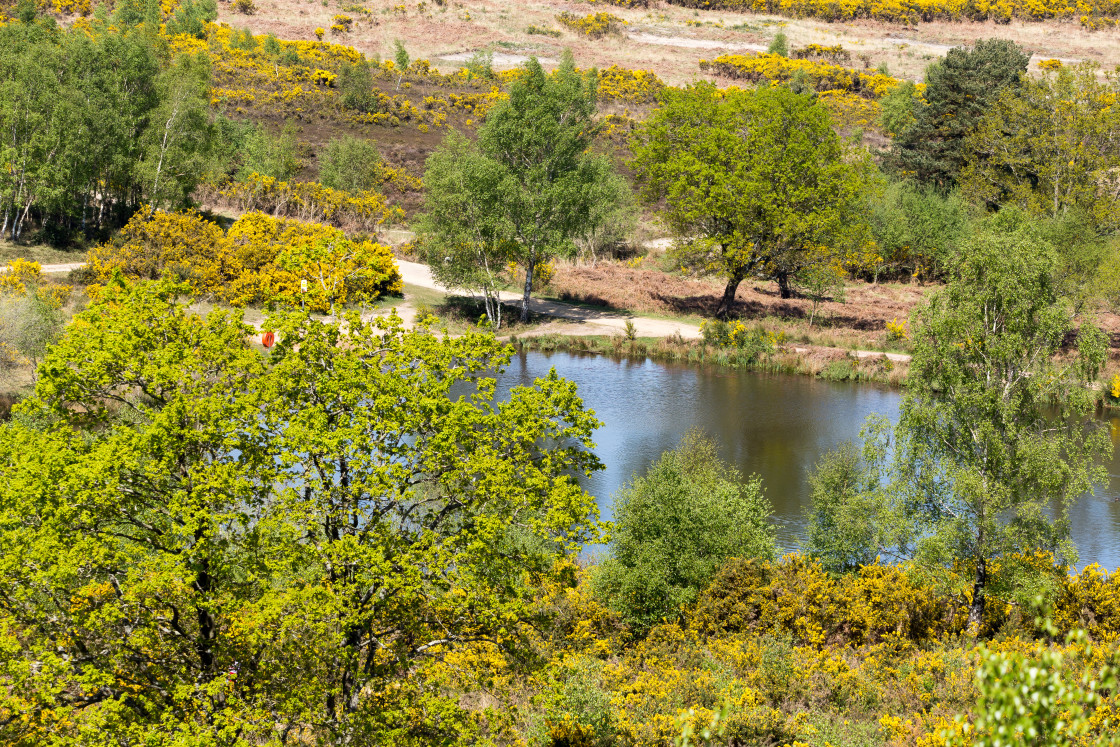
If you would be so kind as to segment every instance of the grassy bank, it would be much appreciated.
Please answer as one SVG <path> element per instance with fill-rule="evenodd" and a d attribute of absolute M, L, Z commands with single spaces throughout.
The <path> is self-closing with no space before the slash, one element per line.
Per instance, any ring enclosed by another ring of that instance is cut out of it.
<path fill-rule="evenodd" d="M 509 341 L 521 350 L 605 355 L 620 359 L 650 359 L 665 362 L 704 366 L 717 366 L 766 372 L 807 375 L 831 381 L 870 382 L 895 386 L 904 384 L 909 364 L 893 362 L 884 357 L 857 358 L 847 351 L 833 348 L 810 348 L 801 353 L 788 346 L 778 347 L 771 351 L 760 351 L 750 348 L 716 346 L 701 340 L 686 340 L 679 338 L 638 338 L 631 340 L 621 336 L 590 336 L 546 334 L 538 336 L 522 337 L 511 336 Z"/>

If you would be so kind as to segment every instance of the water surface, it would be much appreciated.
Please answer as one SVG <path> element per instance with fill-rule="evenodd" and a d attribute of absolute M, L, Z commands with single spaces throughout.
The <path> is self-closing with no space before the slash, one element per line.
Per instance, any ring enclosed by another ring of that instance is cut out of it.
<path fill-rule="evenodd" d="M 576 383 L 586 406 L 594 410 L 603 425 L 594 435 L 596 452 L 606 467 L 584 483 L 597 499 L 603 519 L 611 518 L 612 495 L 636 472 L 641 472 L 664 451 L 673 448 L 690 428 L 698 427 L 715 438 L 724 457 L 746 473 L 759 473 L 773 507 L 779 543 L 784 551 L 799 549 L 804 533 L 809 502 L 807 471 L 823 453 L 847 439 L 856 439 L 867 415 L 878 412 L 895 422 L 902 396 L 895 390 L 868 384 L 828 382 L 806 376 L 764 374 L 716 367 L 697 367 L 646 361 L 613 360 L 609 357 L 560 353 L 523 352 L 515 356 L 506 371 L 498 377 L 498 394 L 503 396 L 511 386 L 528 385 L 554 367 L 560 375 Z M 1080 567 L 1096 561 L 1112 571 L 1120 564 L 1120 465 L 1115 455 L 1108 466 L 1111 483 L 1095 495 L 1083 497 L 1071 512 L 1073 537 L 1081 554 Z"/>

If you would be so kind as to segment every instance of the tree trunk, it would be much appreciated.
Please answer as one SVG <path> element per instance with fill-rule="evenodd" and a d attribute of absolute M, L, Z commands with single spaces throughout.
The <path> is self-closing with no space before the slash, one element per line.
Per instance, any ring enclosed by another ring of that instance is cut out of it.
<path fill-rule="evenodd" d="M 525 272 L 526 272 L 521 310 L 521 315 L 520 319 L 523 324 L 528 322 L 529 318 L 529 304 L 532 288 L 532 283 L 536 260 L 535 251 L 530 253 L 529 258 L 525 266 Z"/>
<path fill-rule="evenodd" d="M 969 609 L 968 623 L 970 628 L 978 631 L 982 623 L 986 604 L 985 591 L 987 580 L 986 560 L 982 558 L 977 561 L 976 574 L 971 603 Z"/>
<path fill-rule="evenodd" d="M 743 279 L 743 275 L 735 274 L 729 278 L 716 311 L 716 317 L 720 319 L 726 319 L 730 314 L 734 305 L 734 301 L 737 290 Z"/>
<path fill-rule="evenodd" d="M 790 281 L 790 276 L 788 272 L 783 271 L 776 274 L 776 279 L 778 283 L 780 299 L 788 299 L 792 298 L 792 289 Z"/>

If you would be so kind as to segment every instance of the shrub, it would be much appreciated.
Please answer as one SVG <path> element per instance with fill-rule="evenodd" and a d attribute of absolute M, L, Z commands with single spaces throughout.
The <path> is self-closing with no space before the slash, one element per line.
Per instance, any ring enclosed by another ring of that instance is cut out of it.
<path fill-rule="evenodd" d="M 886 323 L 887 341 L 900 341 L 909 339 L 909 333 L 905 321 L 900 323 L 896 318 Z"/>
<path fill-rule="evenodd" d="M 598 568 L 594 581 L 597 593 L 641 636 L 664 617 L 676 616 L 684 605 L 691 603 L 729 557 L 770 558 L 776 553 L 773 532 L 767 521 L 770 509 L 757 476 L 744 481 L 739 472 L 719 459 L 712 441 L 692 432 L 673 450 L 662 455 L 642 476 L 637 476 L 620 490 L 614 505 L 616 528 L 611 542 L 612 557 Z"/>
<path fill-rule="evenodd" d="M 256 8 L 254 0 L 234 0 L 233 5 L 234 10 L 245 15 L 252 15 L 256 13 Z"/>
<path fill-rule="evenodd" d="M 88 264 L 102 282 L 118 271 L 129 278 L 156 280 L 168 274 L 184 279 L 198 292 L 207 292 L 221 285 L 222 269 L 217 250 L 224 238 L 220 227 L 194 211 L 176 213 L 142 207 L 113 239 L 92 249 L 88 257 Z"/>
<path fill-rule="evenodd" d="M 776 54 L 750 54 L 723 55 L 712 61 L 701 60 L 701 69 L 710 69 L 719 75 L 755 83 L 762 81 L 785 83 L 790 81 L 800 74 L 818 91 L 840 90 L 858 94 L 867 98 L 878 99 L 901 83 L 898 79 L 877 73 L 869 73 L 828 63 L 802 59 L 792 59 Z"/>
<path fill-rule="evenodd" d="M 785 57 L 789 57 L 789 52 L 788 39 L 784 32 L 779 31 L 772 40 L 767 50 L 767 54 Z"/>
<path fill-rule="evenodd" d="M 526 33 L 530 35 L 542 35 L 552 37 L 557 37 L 561 36 L 561 32 L 555 29 L 533 25 L 531 25 L 526 28 Z"/>
<path fill-rule="evenodd" d="M 622 26 L 627 25 L 626 21 L 607 12 L 601 12 L 581 17 L 566 11 L 555 17 L 559 23 L 578 33 L 594 38 L 600 38 L 607 35 L 620 33 Z"/>
<path fill-rule="evenodd" d="M 363 301 L 402 292 L 401 277 L 389 248 L 368 241 L 350 242 L 340 230 L 327 225 L 286 220 L 251 212 L 238 219 L 224 236 L 220 228 L 195 213 L 169 213 L 144 209 L 138 212 L 115 239 L 91 250 L 88 264 L 102 282 L 116 272 L 133 279 L 157 279 L 169 273 L 187 281 L 195 293 L 210 296 L 236 306 L 274 301 L 297 307 L 302 304 L 315 311 L 327 311 L 337 304 Z M 307 292 L 302 291 L 302 280 L 308 281 Z"/>
<path fill-rule="evenodd" d="M 352 193 L 359 193 L 376 189 L 383 183 L 383 165 L 381 157 L 374 142 L 348 135 L 328 141 L 320 156 L 320 165 L 319 181 L 326 187 Z"/>

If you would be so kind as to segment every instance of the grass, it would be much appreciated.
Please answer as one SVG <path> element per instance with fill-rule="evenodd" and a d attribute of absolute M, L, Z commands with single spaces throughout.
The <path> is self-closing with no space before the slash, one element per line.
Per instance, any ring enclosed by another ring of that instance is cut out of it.
<path fill-rule="evenodd" d="M 62 250 L 43 244 L 28 244 L 18 243 L 14 244 L 8 241 L 0 240 L 0 263 L 7 264 L 16 259 L 24 259 L 37 262 L 41 264 L 62 264 L 78 262 L 84 262 L 86 258 L 86 252 L 82 250 Z"/>
<path fill-rule="evenodd" d="M 647 359 L 691 365 L 724 367 L 776 373 L 807 375 L 831 381 L 871 382 L 893 386 L 903 386 L 908 368 L 907 364 L 896 364 L 884 358 L 857 359 L 845 354 L 826 351 L 812 351 L 802 354 L 783 349 L 761 354 L 732 347 L 717 347 L 700 340 L 684 340 L 677 338 L 639 338 L 631 342 L 620 336 L 577 336 L 549 334 L 530 337 L 511 336 L 510 342 L 523 349 L 547 352 L 558 351 L 563 352 L 604 355 L 619 359 Z"/>

